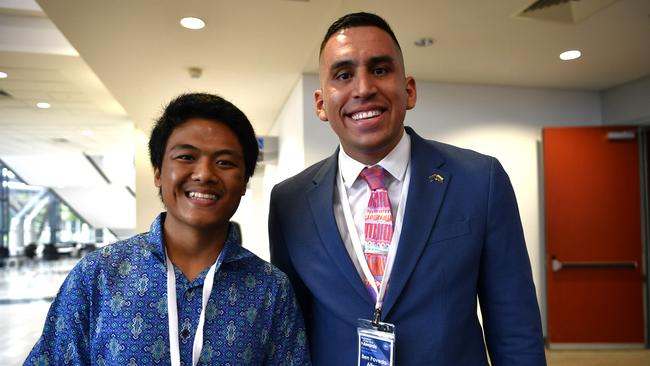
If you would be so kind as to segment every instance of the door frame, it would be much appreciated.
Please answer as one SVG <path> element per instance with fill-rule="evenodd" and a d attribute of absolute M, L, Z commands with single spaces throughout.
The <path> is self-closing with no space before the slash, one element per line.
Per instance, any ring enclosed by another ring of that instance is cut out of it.
<path fill-rule="evenodd" d="M 640 175 L 641 202 L 642 254 L 643 267 L 642 270 L 645 284 L 643 288 L 644 294 L 645 343 L 645 348 L 650 348 L 650 284 L 648 280 L 648 271 L 650 264 L 650 194 L 650 180 L 649 163 L 650 145 L 648 145 L 648 137 L 650 133 L 650 127 L 646 125 L 638 127 L 639 168 Z M 649 119 L 646 123 L 650 123 Z"/>

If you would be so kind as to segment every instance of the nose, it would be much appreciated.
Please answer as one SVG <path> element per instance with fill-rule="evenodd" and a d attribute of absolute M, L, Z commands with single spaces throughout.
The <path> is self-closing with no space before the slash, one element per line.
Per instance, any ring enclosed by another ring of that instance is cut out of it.
<path fill-rule="evenodd" d="M 194 163 L 191 179 L 197 182 L 212 182 L 216 181 L 215 167 L 210 159 L 204 158 L 200 158 Z"/>
<path fill-rule="evenodd" d="M 365 99 L 367 99 L 375 95 L 376 89 L 375 81 L 372 75 L 367 72 L 360 72 L 355 79 L 356 79 L 355 90 L 355 97 Z"/>

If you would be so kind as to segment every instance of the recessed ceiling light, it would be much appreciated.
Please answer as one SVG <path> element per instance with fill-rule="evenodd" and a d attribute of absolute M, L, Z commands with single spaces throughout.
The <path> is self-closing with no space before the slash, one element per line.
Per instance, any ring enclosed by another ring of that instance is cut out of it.
<path fill-rule="evenodd" d="M 190 29 L 195 29 L 193 30 L 201 29 L 205 27 L 205 22 L 201 19 L 194 17 L 185 17 L 180 20 L 180 24 L 184 27 Z"/>
<path fill-rule="evenodd" d="M 39 102 L 35 105 L 39 108 L 42 109 L 47 109 L 51 107 L 51 105 L 49 103 L 45 102 Z"/>
<path fill-rule="evenodd" d="M 87 137 L 90 137 L 94 135 L 94 132 L 91 130 L 84 130 L 80 133 L 83 135 Z"/>
<path fill-rule="evenodd" d="M 432 38 L 428 38 L 425 37 L 417 39 L 414 43 L 414 45 L 420 47 L 427 47 L 433 45 L 434 41 L 434 39 Z"/>
<path fill-rule="evenodd" d="M 577 58 L 581 57 L 581 52 L 578 50 L 571 50 L 563 52 L 562 52 L 559 57 L 563 60 L 565 61 L 577 59 Z"/>
<path fill-rule="evenodd" d="M 4 72 L 0 71 L 0 79 L 7 78 L 8 76 L 8 74 Z"/>

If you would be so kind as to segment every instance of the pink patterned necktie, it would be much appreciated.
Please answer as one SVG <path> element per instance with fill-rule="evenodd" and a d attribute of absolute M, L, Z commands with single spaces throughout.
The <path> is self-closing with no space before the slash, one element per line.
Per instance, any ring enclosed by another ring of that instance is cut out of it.
<path fill-rule="evenodd" d="M 391 208 L 388 193 L 384 185 L 385 170 L 381 167 L 377 166 L 364 169 L 359 175 L 367 182 L 371 192 L 365 217 L 365 229 L 364 254 L 370 270 L 374 278 L 378 291 L 381 287 L 384 274 L 385 266 L 393 232 L 393 226 Z M 369 292 L 375 301 L 377 300 L 377 295 L 370 284 L 367 284 Z"/>

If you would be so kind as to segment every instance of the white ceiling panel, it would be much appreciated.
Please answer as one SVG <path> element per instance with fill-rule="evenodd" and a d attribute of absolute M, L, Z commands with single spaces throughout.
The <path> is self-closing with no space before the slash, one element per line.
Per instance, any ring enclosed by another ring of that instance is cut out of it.
<path fill-rule="evenodd" d="M 114 185 L 79 188 L 72 187 L 58 188 L 54 189 L 56 193 L 91 225 L 97 228 L 103 228 L 118 229 L 122 230 L 135 228 L 135 198 L 129 193 L 125 187 Z"/>
<path fill-rule="evenodd" d="M 108 185 L 86 157 L 81 154 L 65 153 L 60 153 L 56 154 L 38 154 L 14 156 L 5 156 L 1 158 L 12 170 L 28 184 L 53 188 L 66 187 L 103 187 Z"/>
<path fill-rule="evenodd" d="M 9 11 L 0 7 L 0 50 L 16 52 L 45 53 L 52 54 L 74 56 L 78 56 L 77 52 L 70 44 L 64 36 L 60 33 L 55 25 L 43 14 L 27 10 Z M 26 3 L 31 1 L 25 0 Z"/>

